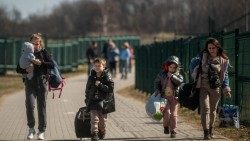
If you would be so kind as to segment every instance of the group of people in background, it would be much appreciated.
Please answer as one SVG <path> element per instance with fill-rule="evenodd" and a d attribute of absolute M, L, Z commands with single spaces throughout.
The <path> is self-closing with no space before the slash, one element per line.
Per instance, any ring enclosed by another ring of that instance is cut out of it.
<path fill-rule="evenodd" d="M 88 66 L 88 74 L 90 74 L 90 71 L 93 66 L 93 60 L 98 57 L 100 57 L 104 58 L 107 62 L 107 66 L 109 69 L 111 73 L 113 78 L 115 78 L 117 75 L 117 67 L 119 67 L 119 72 L 121 75 L 120 79 L 127 79 L 128 75 L 128 73 L 132 71 L 133 57 L 134 51 L 132 46 L 127 42 L 123 42 L 120 48 L 118 47 L 112 39 L 109 39 L 104 45 L 101 50 L 100 46 L 99 48 L 97 42 L 93 41 L 88 49 L 87 48 L 86 55 Z"/>

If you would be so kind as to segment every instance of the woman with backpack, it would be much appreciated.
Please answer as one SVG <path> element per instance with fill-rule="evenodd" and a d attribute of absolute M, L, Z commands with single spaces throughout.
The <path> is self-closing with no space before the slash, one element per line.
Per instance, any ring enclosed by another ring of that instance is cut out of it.
<path fill-rule="evenodd" d="M 216 110 L 221 96 L 220 91 L 221 87 L 225 96 L 231 97 L 231 91 L 229 85 L 228 73 L 229 59 L 222 48 L 219 42 L 214 38 L 208 38 L 205 44 L 205 47 L 201 53 L 196 57 L 191 60 L 190 69 L 191 75 L 194 80 L 198 74 L 198 78 L 196 88 L 200 88 L 200 103 L 201 117 L 201 121 L 204 132 L 204 140 L 210 140 L 213 136 L 213 129 L 216 116 Z"/>
<path fill-rule="evenodd" d="M 35 124 L 35 117 L 34 113 L 35 105 L 35 100 L 37 99 L 38 120 L 39 126 L 38 124 L 38 129 L 39 131 L 37 135 L 39 140 L 44 140 L 44 134 L 46 127 L 46 101 L 48 92 L 47 75 L 47 71 L 48 69 L 52 69 L 54 66 L 51 56 L 46 49 L 44 49 L 43 41 L 42 36 L 40 33 L 34 33 L 36 34 L 32 34 L 30 38 L 30 42 L 34 45 L 34 54 L 36 58 L 36 59 L 40 60 L 40 63 L 34 64 L 33 75 L 34 76 L 30 79 L 24 78 L 26 98 L 25 101 L 26 108 L 27 122 L 29 129 L 29 131 L 27 137 L 27 139 L 33 139 L 34 136 L 36 132 L 34 128 Z M 26 69 L 27 73 L 31 70 Z"/>

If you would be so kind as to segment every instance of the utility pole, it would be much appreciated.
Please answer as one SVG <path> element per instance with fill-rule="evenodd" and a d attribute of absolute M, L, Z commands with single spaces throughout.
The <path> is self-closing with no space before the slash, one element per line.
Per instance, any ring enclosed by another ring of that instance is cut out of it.
<path fill-rule="evenodd" d="M 107 6 L 109 6 L 105 3 L 107 3 L 106 0 L 103 0 L 100 5 L 101 5 L 102 19 L 102 33 L 103 35 L 107 35 L 108 29 L 108 24 L 107 26 L 108 20 L 108 15 Z"/>
<path fill-rule="evenodd" d="M 175 13 L 174 20 L 174 39 L 176 39 L 176 35 L 178 34 L 177 31 L 177 16 L 175 16 L 179 14 L 177 14 L 176 1 L 175 0 L 171 1 L 173 2 L 173 13 Z"/>
<path fill-rule="evenodd" d="M 245 10 L 246 22 L 245 20 L 246 24 L 245 22 L 246 26 L 246 31 L 248 31 L 248 0 L 245 0 Z"/>
<path fill-rule="evenodd" d="M 108 29 L 107 25 L 108 21 L 108 17 L 107 6 L 109 6 L 105 3 L 107 3 L 106 0 L 104 0 L 104 7 L 103 11 L 104 9 L 103 14 L 103 34 L 106 35 L 107 35 Z"/>

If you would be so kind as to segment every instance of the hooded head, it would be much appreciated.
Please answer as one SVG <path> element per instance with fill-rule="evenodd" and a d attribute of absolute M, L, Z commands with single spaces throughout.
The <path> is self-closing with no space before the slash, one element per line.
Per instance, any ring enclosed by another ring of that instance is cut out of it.
<path fill-rule="evenodd" d="M 22 49 L 23 53 L 34 53 L 34 48 L 33 44 L 29 43 L 30 42 L 25 42 L 23 45 Z"/>
<path fill-rule="evenodd" d="M 178 65 L 176 66 L 180 66 L 180 62 L 178 57 L 176 56 L 170 56 L 166 61 L 166 63 L 174 63 Z"/>
<path fill-rule="evenodd" d="M 180 64 L 181 65 L 178 57 L 176 56 L 171 56 L 163 63 L 163 67 L 167 72 L 168 70 L 168 66 L 169 66 L 174 63 L 175 65 L 176 63 L 177 69 L 176 71 L 178 72 L 180 68 Z"/>

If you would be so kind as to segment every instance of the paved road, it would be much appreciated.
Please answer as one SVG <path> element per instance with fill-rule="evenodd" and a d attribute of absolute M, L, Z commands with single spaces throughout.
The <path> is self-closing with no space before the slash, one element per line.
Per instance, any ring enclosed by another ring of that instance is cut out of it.
<path fill-rule="evenodd" d="M 108 122 L 106 140 L 149 140 L 153 141 L 164 140 L 173 140 L 167 135 L 163 134 L 163 130 L 162 123 L 151 120 L 146 114 L 144 108 L 144 104 L 131 99 L 116 95 L 117 112 L 108 115 Z M 82 76 L 77 76 L 67 79 L 63 94 L 61 98 L 52 99 L 52 95 L 51 92 L 48 96 L 47 113 L 48 111 L 48 126 L 45 135 L 46 140 L 78 140 L 75 135 L 74 128 L 74 120 L 75 114 L 82 105 L 83 107 L 84 95 L 83 97 L 84 89 L 86 84 L 87 76 L 83 74 Z M 0 140 L 26 140 L 26 137 L 28 130 L 26 123 L 25 108 L 24 99 L 25 101 L 24 90 L 20 91 L 4 97 L 1 101 L 0 106 Z M 174 140 L 202 140 L 203 133 L 195 128 L 191 126 L 187 122 L 180 119 L 178 122 L 177 138 Z M 121 89 L 131 85 L 134 83 L 134 77 L 131 73 L 127 80 L 115 79 L 115 90 Z M 228 140 L 227 138 L 220 136 L 216 136 L 216 140 Z"/>

